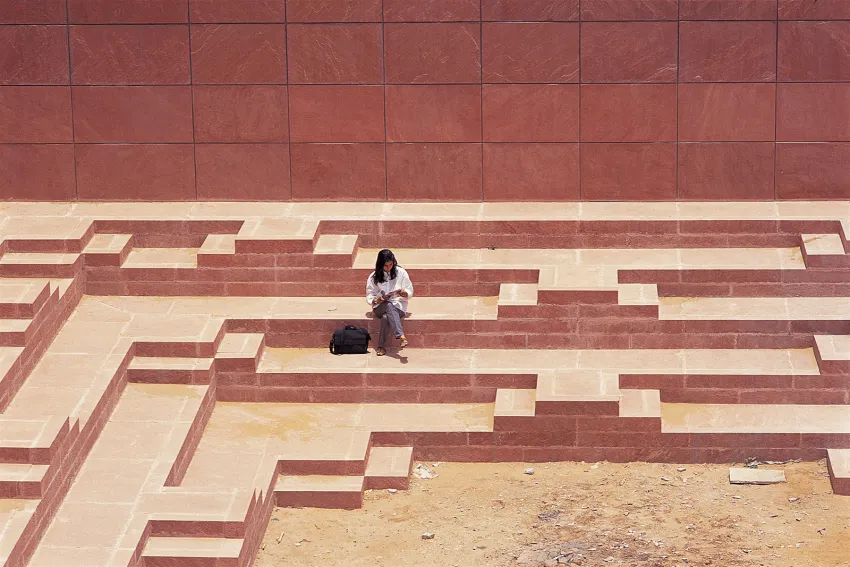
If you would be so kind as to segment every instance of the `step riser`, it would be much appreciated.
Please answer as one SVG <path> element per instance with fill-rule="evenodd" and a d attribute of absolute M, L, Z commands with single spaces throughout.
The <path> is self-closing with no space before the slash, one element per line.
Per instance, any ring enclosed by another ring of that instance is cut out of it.
<path fill-rule="evenodd" d="M 158 557 L 144 556 L 144 567 L 241 567 L 242 563 L 236 558 L 195 557 L 178 556 L 170 557 Z"/>
<path fill-rule="evenodd" d="M 495 400 L 496 388 L 482 389 L 401 389 L 309 388 L 239 387 L 220 386 L 218 390 L 218 400 L 228 402 L 282 403 L 491 403 Z"/>
<path fill-rule="evenodd" d="M 4 264 L 0 265 L 0 277 L 7 278 L 63 278 L 68 279 L 73 278 L 82 271 L 82 258 L 76 262 L 72 264 L 63 264 L 59 265 L 45 264 Z"/>
<path fill-rule="evenodd" d="M 726 284 L 722 283 L 710 284 L 667 283 L 658 284 L 658 291 L 659 297 L 802 297 L 850 297 L 850 284 L 842 283 L 824 283 L 812 282 L 810 283 L 772 283 Z M 845 276 L 850 279 L 850 271 Z"/>
<path fill-rule="evenodd" d="M 363 496 L 362 492 L 275 492 L 275 504 L 280 507 L 291 508 L 313 508 L 336 509 L 344 509 L 348 510 L 357 509 L 362 508 Z"/>
<path fill-rule="evenodd" d="M 608 349 L 798 349 L 812 348 L 812 332 L 791 335 L 777 333 L 754 334 L 750 333 L 692 334 L 673 335 L 661 333 L 651 334 L 594 334 L 477 334 L 473 327 L 467 332 L 432 334 L 420 331 L 412 320 L 404 325 L 411 348 L 455 349 L 502 349 L 523 348 L 553 350 Z M 326 348 L 333 330 L 323 332 L 269 333 L 266 337 L 266 345 L 277 348 Z M 391 339 L 387 344 L 388 350 L 393 351 L 398 343 Z M 836 369 L 830 372 L 840 374 L 847 371 Z M 373 328 L 370 332 L 374 338 L 378 333 Z M 377 342 L 373 340 L 369 348 L 374 348 Z M 820 329 L 814 332 L 822 333 L 828 331 Z"/>
<path fill-rule="evenodd" d="M 0 481 L 0 499 L 40 499 L 43 495 L 41 482 L 27 481 Z"/>
<path fill-rule="evenodd" d="M 723 404 L 784 404 L 807 405 L 837 405 L 850 403 L 850 375 L 838 376 L 804 375 L 760 375 L 745 376 L 723 375 L 708 376 L 702 375 L 638 375 L 620 374 L 619 387 L 623 389 L 660 389 L 661 402 L 670 403 Z"/>
<path fill-rule="evenodd" d="M 203 385 L 208 384 L 212 381 L 213 375 L 212 370 L 174 370 L 170 369 L 166 370 L 144 369 L 128 369 L 128 382 L 133 383 L 162 384 L 184 384 Z"/>
<path fill-rule="evenodd" d="M 550 462 L 573 461 L 594 462 L 605 461 L 623 463 L 639 461 L 648 462 L 690 464 L 708 463 L 713 464 L 726 464 L 736 462 L 742 462 L 749 457 L 757 455 L 759 459 L 782 461 L 793 459 L 799 459 L 803 461 L 817 461 L 826 457 L 826 449 L 788 448 L 684 448 L 644 447 L 640 448 L 628 447 L 495 447 L 473 448 L 439 447 L 418 447 L 413 458 L 424 461 L 491 462 Z"/>
<path fill-rule="evenodd" d="M 365 460 L 318 460 L 295 459 L 291 460 L 280 460 L 277 467 L 277 473 L 283 475 L 296 476 L 319 475 L 344 476 L 365 476 L 366 464 Z"/>
<path fill-rule="evenodd" d="M 365 490 L 382 490 L 393 489 L 401 491 L 409 489 L 409 477 L 365 477 Z"/>

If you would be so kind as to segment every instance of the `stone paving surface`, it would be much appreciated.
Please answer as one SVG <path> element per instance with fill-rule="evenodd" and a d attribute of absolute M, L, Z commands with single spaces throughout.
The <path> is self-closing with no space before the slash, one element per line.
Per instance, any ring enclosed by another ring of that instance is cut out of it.
<path fill-rule="evenodd" d="M 0 566 L 92 567 L 245 566 L 252 564 L 273 506 L 358 508 L 364 489 L 406 488 L 413 460 L 518 461 L 586 460 L 696 462 L 827 457 L 835 493 L 850 492 L 850 203 L 757 203 L 406 204 L 400 203 L 4 203 L 0 211 Z M 378 249 L 391 246 L 417 285 L 406 326 L 411 347 L 385 356 L 331 356 L 326 347 L 333 329 L 350 322 L 378 330 L 361 295 Z"/>

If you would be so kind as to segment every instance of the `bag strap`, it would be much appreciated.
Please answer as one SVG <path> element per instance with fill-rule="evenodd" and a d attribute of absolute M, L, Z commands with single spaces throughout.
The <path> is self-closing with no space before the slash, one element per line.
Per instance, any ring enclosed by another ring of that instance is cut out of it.
<path fill-rule="evenodd" d="M 331 354 L 335 354 L 334 349 L 334 342 L 332 339 L 329 344 L 329 349 Z"/>

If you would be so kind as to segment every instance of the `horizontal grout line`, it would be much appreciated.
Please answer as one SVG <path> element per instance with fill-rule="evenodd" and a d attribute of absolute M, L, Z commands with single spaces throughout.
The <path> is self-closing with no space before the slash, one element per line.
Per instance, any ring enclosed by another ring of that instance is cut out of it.
<path fill-rule="evenodd" d="M 171 142 L 165 141 L 131 142 L 121 141 L 99 142 L 0 142 L 0 146 L 133 146 L 167 145 L 180 146 L 229 145 L 257 146 L 261 145 L 278 146 L 320 146 L 343 145 L 347 146 L 402 145 L 516 145 L 622 145 L 701 145 L 760 144 L 795 145 L 850 144 L 850 139 L 846 140 L 784 140 L 780 141 L 768 140 L 700 141 L 600 141 L 590 142 L 568 141 L 474 141 L 470 142 L 434 141 L 393 142 L 377 141 L 369 142 L 357 141 L 353 142 L 341 141 L 318 142 L 252 141 L 203 141 Z"/>
<path fill-rule="evenodd" d="M 248 86 L 267 87 L 336 87 L 348 86 L 353 87 L 418 86 L 424 87 L 433 86 L 501 86 L 548 85 L 554 86 L 571 85 L 717 85 L 725 84 L 778 85 L 850 85 L 850 77 L 846 80 L 757 81 L 753 80 L 741 81 L 698 81 L 659 82 L 624 81 L 616 82 L 566 82 L 562 83 L 552 82 L 501 82 L 497 83 L 485 82 L 425 83 L 196 83 L 43 83 L 0 83 L 0 89 L 7 87 L 198 87 L 244 87 Z"/>
<path fill-rule="evenodd" d="M 803 23 L 848 22 L 850 18 L 812 19 L 695 19 L 679 18 L 677 19 L 627 19 L 621 20 L 603 19 L 555 20 L 484 20 L 476 19 L 460 20 L 426 21 L 407 20 L 393 21 L 370 20 L 366 21 L 282 21 L 278 20 L 262 21 L 241 21 L 237 20 L 217 21 L 198 21 L 150 22 L 102 22 L 88 23 L 84 22 L 18 23 L 3 22 L 0 26 L 38 27 L 51 26 L 92 27 L 115 26 L 135 27 L 144 26 L 165 26 L 210 25 L 301 25 L 307 26 L 328 25 L 392 25 L 396 24 L 409 25 L 462 24 L 513 24 L 518 23 L 539 24 L 550 23 L 569 24 L 592 23 L 597 24 L 648 23 L 671 23 L 690 22 L 713 23 L 758 23 L 762 22 L 785 23 Z"/>

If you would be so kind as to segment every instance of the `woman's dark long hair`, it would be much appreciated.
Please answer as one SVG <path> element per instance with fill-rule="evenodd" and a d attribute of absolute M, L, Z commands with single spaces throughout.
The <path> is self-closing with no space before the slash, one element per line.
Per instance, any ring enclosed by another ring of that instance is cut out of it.
<path fill-rule="evenodd" d="M 391 280 L 397 278 L 397 262 L 393 252 L 387 249 L 383 249 L 378 254 L 376 262 L 375 271 L 373 277 L 375 283 L 379 284 L 384 282 L 384 266 L 386 262 L 393 261 L 393 266 L 389 275 Z"/>

